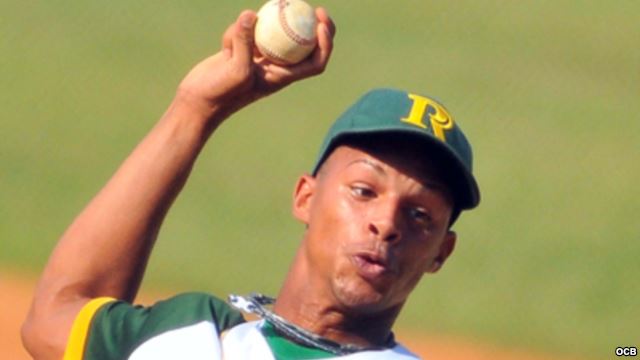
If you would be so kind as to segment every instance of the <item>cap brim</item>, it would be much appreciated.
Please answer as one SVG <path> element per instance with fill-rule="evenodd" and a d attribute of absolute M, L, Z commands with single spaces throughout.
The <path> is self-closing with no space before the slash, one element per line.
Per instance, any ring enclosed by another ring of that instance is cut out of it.
<path fill-rule="evenodd" d="M 313 174 L 316 174 L 320 166 L 337 146 L 347 144 L 350 137 L 356 137 L 372 135 L 401 134 L 410 135 L 415 138 L 418 142 L 422 142 L 434 151 L 440 152 L 446 159 L 448 169 L 452 175 L 451 179 L 452 183 L 451 186 L 457 207 L 461 210 L 466 210 L 474 208 L 480 203 L 480 193 L 478 185 L 473 175 L 467 168 L 464 163 L 454 151 L 442 141 L 422 131 L 409 128 L 387 127 L 378 127 L 374 129 L 361 128 L 343 131 L 335 137 L 332 140 L 322 151 L 322 156 L 317 162 L 313 170 Z"/>

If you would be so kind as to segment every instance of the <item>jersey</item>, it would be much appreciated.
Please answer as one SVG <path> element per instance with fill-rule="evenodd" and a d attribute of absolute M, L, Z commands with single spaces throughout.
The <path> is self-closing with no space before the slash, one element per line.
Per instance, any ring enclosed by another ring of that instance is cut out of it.
<path fill-rule="evenodd" d="M 315 359 L 376 360 L 388 359 L 414 360 L 419 358 L 397 343 L 393 348 L 377 351 L 365 351 L 343 356 L 337 356 L 319 349 L 305 347 L 280 336 L 270 324 L 262 320 L 246 322 L 241 313 L 220 299 L 205 293 L 186 293 L 157 303 L 149 307 L 137 306 L 110 298 L 96 298 L 84 306 L 75 319 L 63 360 L 91 360 L 126 359 L 130 360 L 165 359 L 207 359 L 211 360 L 248 359 L 272 360 Z"/>

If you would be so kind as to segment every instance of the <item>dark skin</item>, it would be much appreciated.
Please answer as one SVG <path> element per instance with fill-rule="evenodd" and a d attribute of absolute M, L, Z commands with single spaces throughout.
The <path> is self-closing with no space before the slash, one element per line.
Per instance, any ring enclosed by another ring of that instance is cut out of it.
<path fill-rule="evenodd" d="M 303 240 L 275 305 L 275 312 L 296 324 L 338 342 L 370 346 L 380 346 L 386 344 L 395 320 L 411 292 L 425 273 L 436 273 L 455 248 L 456 234 L 448 228 L 454 205 L 448 190 L 443 182 L 435 163 L 415 160 L 413 149 L 384 146 L 377 149 L 365 149 L 341 145 L 331 154 L 316 177 L 305 175 L 299 179 L 294 193 L 293 212 L 296 218 L 307 225 Z"/>
<path fill-rule="evenodd" d="M 79 311 L 91 298 L 110 297 L 132 302 L 135 298 L 146 267 L 147 261 L 166 213 L 184 185 L 199 154 L 207 141 L 217 128 L 234 112 L 297 81 L 322 73 L 327 65 L 332 52 L 335 26 L 325 10 L 316 8 L 318 46 L 308 58 L 296 65 L 282 66 L 271 63 L 254 51 L 254 29 L 256 14 L 252 11 L 243 11 L 224 34 L 220 51 L 197 64 L 182 81 L 171 104 L 159 121 L 128 157 L 108 182 L 74 220 L 58 242 L 40 278 L 28 316 L 22 328 L 22 339 L 26 349 L 35 359 L 60 359 L 63 355 L 72 323 Z"/>
<path fill-rule="evenodd" d="M 221 51 L 197 64 L 181 83 L 173 101 L 161 119 L 130 155 L 104 187 L 75 219 L 58 242 L 40 279 L 29 314 L 21 332 L 25 346 L 35 359 L 59 359 L 63 355 L 70 328 L 79 310 L 92 298 L 106 296 L 131 301 L 135 298 L 151 251 L 166 213 L 184 185 L 197 158 L 206 142 L 224 120 L 237 110 L 294 82 L 324 72 L 332 52 L 335 27 L 324 9 L 317 9 L 319 46 L 310 57 L 298 65 L 282 66 L 270 63 L 254 52 L 253 35 L 255 12 L 244 11 L 223 35 Z M 293 215 L 307 226 L 302 242 L 273 309 L 286 319 L 311 331 L 339 342 L 366 345 L 385 344 L 394 321 L 412 289 L 424 274 L 436 272 L 453 250 L 456 235 L 447 228 L 453 204 L 435 166 L 416 163 L 406 151 L 386 147 L 361 149 L 340 146 L 332 153 L 317 176 L 303 175 L 295 186 Z"/>

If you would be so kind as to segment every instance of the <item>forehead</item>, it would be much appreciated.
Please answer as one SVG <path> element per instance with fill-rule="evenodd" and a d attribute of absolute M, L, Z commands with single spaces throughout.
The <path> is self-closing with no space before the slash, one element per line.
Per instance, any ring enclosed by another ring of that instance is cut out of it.
<path fill-rule="evenodd" d="M 411 142 L 406 139 L 393 137 L 381 139 L 370 139 L 346 142 L 335 148 L 322 166 L 321 172 L 334 172 L 360 160 L 370 164 L 376 164 L 382 168 L 389 167 L 430 187 L 442 188 L 446 193 L 450 193 L 446 168 L 441 160 L 437 158 L 436 154 L 430 154 L 429 149 L 422 143 Z"/>

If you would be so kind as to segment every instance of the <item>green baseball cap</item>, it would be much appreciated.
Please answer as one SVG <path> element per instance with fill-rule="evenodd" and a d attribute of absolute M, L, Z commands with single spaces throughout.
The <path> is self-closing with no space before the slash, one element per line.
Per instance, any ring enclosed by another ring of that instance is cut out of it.
<path fill-rule="evenodd" d="M 467 138 L 442 104 L 431 98 L 399 90 L 382 88 L 373 90 L 367 93 L 341 115 L 330 128 L 323 142 L 313 170 L 314 176 L 324 161 L 337 146 L 346 143 L 349 138 L 373 135 L 394 134 L 404 135 L 425 142 L 425 152 L 416 156 L 432 157 L 436 156 L 443 159 L 451 173 L 451 185 L 457 207 L 461 210 L 475 208 L 480 203 L 480 192 L 472 171 L 472 150 Z"/>

